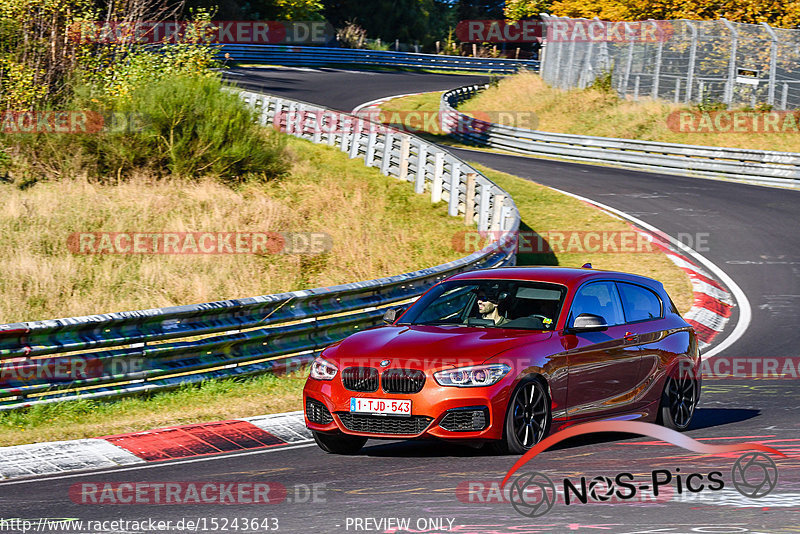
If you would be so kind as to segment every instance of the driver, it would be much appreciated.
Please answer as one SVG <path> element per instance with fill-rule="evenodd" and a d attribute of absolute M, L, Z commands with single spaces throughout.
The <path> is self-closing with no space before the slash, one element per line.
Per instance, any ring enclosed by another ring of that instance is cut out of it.
<path fill-rule="evenodd" d="M 495 325 L 500 326 L 510 321 L 501 315 L 498 308 L 498 304 L 500 299 L 496 293 L 489 294 L 484 291 L 480 291 L 477 296 L 478 311 L 483 319 L 493 320 Z"/>

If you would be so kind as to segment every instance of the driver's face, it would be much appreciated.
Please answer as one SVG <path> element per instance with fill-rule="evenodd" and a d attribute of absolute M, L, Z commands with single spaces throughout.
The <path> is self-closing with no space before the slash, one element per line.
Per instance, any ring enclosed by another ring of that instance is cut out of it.
<path fill-rule="evenodd" d="M 493 312 L 496 307 L 494 303 L 485 299 L 488 297 L 482 296 L 478 296 L 477 301 L 478 309 L 481 314 L 488 314 Z"/>

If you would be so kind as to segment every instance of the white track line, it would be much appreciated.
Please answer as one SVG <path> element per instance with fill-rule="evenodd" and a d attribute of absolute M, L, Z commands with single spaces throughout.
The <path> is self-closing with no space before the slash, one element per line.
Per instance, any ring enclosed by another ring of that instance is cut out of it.
<path fill-rule="evenodd" d="M 151 462 L 121 469 L 113 469 L 94 471 L 85 471 L 69 474 L 56 476 L 32 478 L 20 480 L 0 481 L 0 487 L 22 484 L 82 477 L 86 477 L 105 474 L 114 474 L 127 471 L 134 471 L 139 470 L 210 461 L 223 460 L 237 457 L 276 452 L 309 447 L 317 445 L 313 442 L 299 444 L 288 446 L 278 446 L 271 448 L 262 449 L 246 452 L 241 452 L 222 455 L 213 455 L 191 458 L 182 460 Z"/>
<path fill-rule="evenodd" d="M 427 94 L 425 92 L 412 93 L 396 95 L 392 96 L 384 97 L 377 99 L 361 104 L 352 110 L 351 114 L 356 115 L 362 110 L 373 105 L 379 104 L 393 99 L 411 96 L 415 96 L 423 94 Z"/>

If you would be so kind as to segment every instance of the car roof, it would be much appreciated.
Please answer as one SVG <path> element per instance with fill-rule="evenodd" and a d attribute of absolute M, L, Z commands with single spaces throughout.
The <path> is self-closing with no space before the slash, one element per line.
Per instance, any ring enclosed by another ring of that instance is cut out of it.
<path fill-rule="evenodd" d="M 612 279 L 637 283 L 658 289 L 662 288 L 662 284 L 656 280 L 643 276 L 615 271 L 608 271 L 589 268 L 543 267 L 507 267 L 470 271 L 452 276 L 447 280 L 467 280 L 482 279 L 532 281 L 555 283 L 573 287 L 577 286 L 585 281 L 593 279 L 604 280 Z"/>

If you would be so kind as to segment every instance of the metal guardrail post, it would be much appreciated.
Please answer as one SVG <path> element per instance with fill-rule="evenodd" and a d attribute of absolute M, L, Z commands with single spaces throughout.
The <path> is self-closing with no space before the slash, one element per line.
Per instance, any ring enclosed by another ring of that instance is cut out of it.
<path fill-rule="evenodd" d="M 427 155 L 428 157 L 427 145 L 421 143 L 418 149 L 417 169 L 415 175 L 415 192 L 421 195 L 424 191 L 426 181 L 427 167 Z"/>
<path fill-rule="evenodd" d="M 768 93 L 767 103 L 771 106 L 775 104 L 775 100 L 776 75 L 778 44 L 779 40 L 777 34 L 769 24 L 765 22 L 760 23 L 768 33 L 771 39 L 769 72 Z M 784 106 L 780 109 L 786 109 Z"/>
<path fill-rule="evenodd" d="M 489 229 L 489 218 L 491 199 L 493 192 L 493 187 L 486 179 L 480 181 L 480 198 L 478 218 L 478 230 L 483 233 Z"/>
<path fill-rule="evenodd" d="M 393 133 L 389 132 L 384 135 L 384 149 L 382 157 L 381 166 L 381 173 L 388 176 L 390 174 L 391 160 L 391 155 L 394 145 L 394 139 L 395 137 Z"/>
<path fill-rule="evenodd" d="M 364 122 L 359 118 L 356 122 L 355 128 L 353 130 L 352 139 L 350 143 L 350 148 L 349 155 L 350 159 L 354 159 L 358 157 L 359 153 L 360 145 L 360 141 L 361 131 L 363 127 Z"/>
<path fill-rule="evenodd" d="M 450 168 L 449 192 L 448 205 L 448 212 L 450 216 L 455 217 L 459 215 L 459 198 L 461 178 L 461 163 L 458 161 L 450 161 Z"/>
<path fill-rule="evenodd" d="M 474 208 L 476 192 L 476 173 L 468 172 L 466 176 L 466 189 L 465 208 L 464 221 L 465 225 L 470 226 L 474 223 L 474 217 L 475 213 Z"/>
<path fill-rule="evenodd" d="M 434 165 L 434 172 L 431 195 L 431 199 L 432 203 L 436 203 L 441 202 L 442 196 L 444 165 L 444 153 L 436 151 Z"/>
<path fill-rule="evenodd" d="M 374 162 L 378 135 L 376 131 L 371 131 L 368 135 L 367 148 L 366 146 L 365 165 L 367 166 L 372 166 Z"/>
<path fill-rule="evenodd" d="M 408 180 L 408 172 L 410 152 L 410 137 L 406 135 L 402 136 L 400 152 L 399 171 L 398 178 L 405 181 Z"/>

